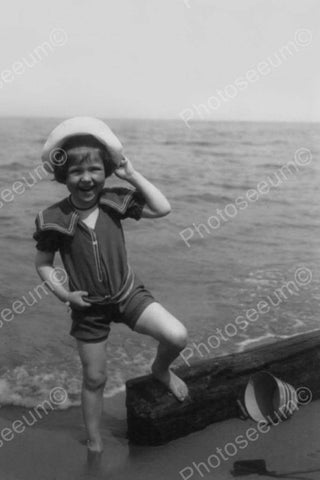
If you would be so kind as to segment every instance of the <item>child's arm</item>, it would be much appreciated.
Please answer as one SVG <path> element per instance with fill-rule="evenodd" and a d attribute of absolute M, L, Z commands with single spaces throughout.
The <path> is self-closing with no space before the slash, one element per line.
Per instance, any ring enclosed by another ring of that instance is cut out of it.
<path fill-rule="evenodd" d="M 55 254 L 53 252 L 45 251 L 47 252 L 38 250 L 36 254 L 35 261 L 35 266 L 38 273 L 40 277 L 56 296 L 64 303 L 68 303 L 75 308 L 81 308 L 90 306 L 92 304 L 85 302 L 82 298 L 82 296 L 88 295 L 88 292 L 80 291 L 70 292 L 64 288 L 63 284 L 59 281 L 55 273 L 54 262 L 54 258 Z"/>
<path fill-rule="evenodd" d="M 143 210 L 141 216 L 147 218 L 155 218 L 164 216 L 169 214 L 171 210 L 170 204 L 164 195 L 149 181 L 133 168 L 131 161 L 125 157 L 122 161 L 119 167 L 115 170 L 115 174 L 120 178 L 124 179 L 127 181 L 143 194 L 146 201 L 146 205 Z"/>

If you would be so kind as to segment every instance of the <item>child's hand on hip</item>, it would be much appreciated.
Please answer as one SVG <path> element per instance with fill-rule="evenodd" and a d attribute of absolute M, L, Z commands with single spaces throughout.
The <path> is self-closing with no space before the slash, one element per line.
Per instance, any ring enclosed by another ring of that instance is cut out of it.
<path fill-rule="evenodd" d="M 69 293 L 68 298 L 68 302 L 67 302 L 71 308 L 78 310 L 83 310 L 91 306 L 91 303 L 87 302 L 83 299 L 84 296 L 88 296 L 88 292 L 84 291 L 74 291 Z"/>
<path fill-rule="evenodd" d="M 122 179 L 127 180 L 128 180 L 132 177 L 135 172 L 134 168 L 131 162 L 127 157 L 123 157 L 123 158 L 118 168 L 116 168 L 114 172 L 116 176 L 117 176 Z"/>

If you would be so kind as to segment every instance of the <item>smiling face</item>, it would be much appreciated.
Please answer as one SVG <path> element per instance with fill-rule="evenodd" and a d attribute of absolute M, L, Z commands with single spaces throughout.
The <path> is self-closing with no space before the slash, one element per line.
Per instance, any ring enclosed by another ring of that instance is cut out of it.
<path fill-rule="evenodd" d="M 89 208 L 95 205 L 104 186 L 106 176 L 103 159 L 98 148 L 82 146 L 80 147 L 73 148 L 67 151 L 68 162 L 68 166 L 66 178 L 66 185 L 71 194 L 71 199 L 75 206 L 82 208 Z"/>

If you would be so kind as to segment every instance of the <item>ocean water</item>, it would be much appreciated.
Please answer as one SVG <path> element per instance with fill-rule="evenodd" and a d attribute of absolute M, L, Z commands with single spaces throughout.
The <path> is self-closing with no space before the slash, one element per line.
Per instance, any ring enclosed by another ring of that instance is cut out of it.
<path fill-rule="evenodd" d="M 126 152 L 137 169 L 164 192 L 172 205 L 172 214 L 160 219 L 127 220 L 124 225 L 130 262 L 157 299 L 186 325 L 189 331 L 188 348 L 176 364 L 191 364 L 199 360 L 249 348 L 260 342 L 272 341 L 319 328 L 320 270 L 319 240 L 320 168 L 319 158 L 320 124 L 262 123 L 234 123 L 197 122 L 189 129 L 180 121 L 130 121 L 110 120 L 109 124 L 124 144 Z M 61 199 L 68 194 L 64 186 L 55 183 L 39 169 L 41 149 L 48 134 L 60 119 L 1 119 L 0 124 L 0 216 L 1 224 L 0 247 L 1 257 L 0 404 L 35 406 L 48 397 L 53 388 L 64 387 L 69 397 L 59 408 L 80 404 L 81 370 L 74 340 L 69 334 L 70 320 L 67 310 L 54 296 L 40 289 L 41 282 L 34 269 L 35 243 L 32 238 L 35 217 L 38 211 Z M 111 396 L 124 389 L 125 380 L 148 372 L 157 344 L 148 337 L 135 334 L 123 325 L 114 324 L 109 341 L 108 369 L 109 379 L 104 395 Z M 259 184 L 263 193 L 248 193 Z M 13 191 L 13 183 L 21 181 L 20 188 Z M 120 184 L 120 179 L 108 179 L 111 184 Z"/>

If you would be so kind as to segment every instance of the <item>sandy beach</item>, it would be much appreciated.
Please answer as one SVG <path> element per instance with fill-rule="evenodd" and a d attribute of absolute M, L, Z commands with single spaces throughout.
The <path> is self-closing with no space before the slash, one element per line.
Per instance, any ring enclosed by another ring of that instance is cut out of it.
<path fill-rule="evenodd" d="M 316 401 L 299 409 L 291 419 L 272 427 L 268 433 L 254 435 L 251 429 L 257 425 L 251 420 L 234 419 L 211 425 L 200 431 L 158 447 L 144 447 L 129 445 L 126 436 L 126 422 L 125 395 L 121 394 L 105 400 L 104 410 L 103 431 L 105 450 L 99 465 L 88 466 L 86 448 L 83 442 L 85 437 L 80 408 L 74 407 L 64 411 L 53 411 L 10 441 L 5 441 L 0 449 L 1 480 L 74 480 L 95 478 L 117 480 L 134 479 L 155 480 L 170 479 L 197 480 L 203 478 L 225 480 L 235 478 L 231 473 L 234 462 L 239 460 L 264 459 L 269 472 L 274 472 L 273 479 L 285 474 L 287 479 L 318 479 L 320 474 L 320 449 L 318 428 L 320 423 L 320 402 Z M 5 407 L 0 410 L 1 433 L 15 421 L 30 413 L 27 409 Z M 238 435 L 252 437 L 246 448 L 238 448 L 236 455 L 230 446 Z M 264 477 L 256 474 L 242 477 L 253 480 Z M 218 449 L 222 449 L 223 453 L 217 455 Z M 231 452 L 229 458 L 225 451 Z"/>

